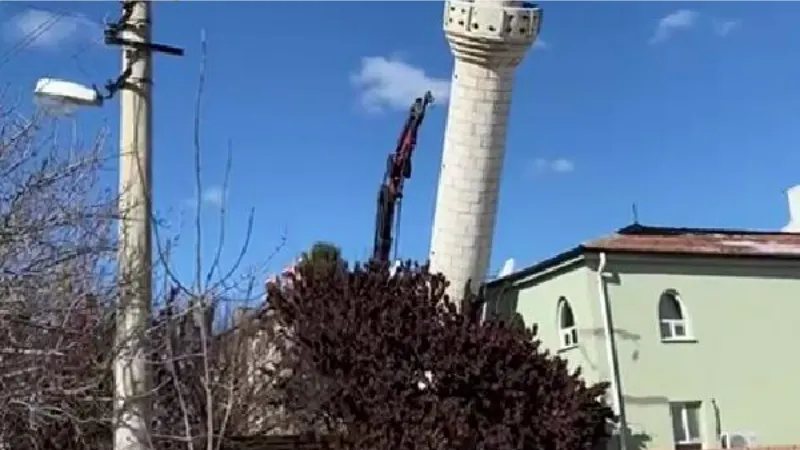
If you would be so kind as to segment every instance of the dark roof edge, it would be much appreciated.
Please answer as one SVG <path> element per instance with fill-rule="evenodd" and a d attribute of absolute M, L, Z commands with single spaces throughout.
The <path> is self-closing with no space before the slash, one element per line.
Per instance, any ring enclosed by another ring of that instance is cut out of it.
<path fill-rule="evenodd" d="M 550 258 L 518 271 L 502 277 L 497 278 L 484 284 L 487 288 L 491 288 L 507 282 L 514 282 L 552 267 L 568 260 L 579 257 L 585 253 L 586 249 L 583 244 L 556 255 Z"/>
<path fill-rule="evenodd" d="M 674 235 L 693 234 L 709 234 L 732 235 L 751 235 L 755 236 L 762 235 L 791 235 L 797 233 L 784 232 L 777 230 L 752 230 L 744 229 L 722 228 L 684 227 L 654 226 L 644 225 L 636 223 L 624 227 L 616 231 L 617 234 L 625 235 L 626 234 L 635 234 L 639 235 L 644 234 L 653 234 L 670 236 Z"/>
<path fill-rule="evenodd" d="M 588 244 L 578 246 L 516 272 L 485 283 L 486 288 L 491 288 L 507 282 L 514 282 L 546 270 L 559 264 L 586 254 L 603 252 L 611 254 L 625 254 L 634 255 L 638 254 L 657 255 L 671 257 L 695 257 L 715 259 L 764 259 L 790 261 L 800 261 L 800 254 L 761 254 L 755 253 L 733 254 L 713 254 L 693 252 L 663 252 L 648 250 L 622 249 L 608 249 L 601 246 L 593 246 Z"/>

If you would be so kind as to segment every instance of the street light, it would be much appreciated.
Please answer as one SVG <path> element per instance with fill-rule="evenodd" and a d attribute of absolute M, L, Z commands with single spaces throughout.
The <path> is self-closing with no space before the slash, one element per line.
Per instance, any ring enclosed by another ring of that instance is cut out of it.
<path fill-rule="evenodd" d="M 74 82 L 51 78 L 42 78 L 37 81 L 34 90 L 34 98 L 37 105 L 42 105 L 46 106 L 51 104 L 69 106 L 93 106 L 97 107 L 102 106 L 103 98 L 97 90 Z"/>
<path fill-rule="evenodd" d="M 149 413 L 148 386 L 149 370 L 141 337 L 143 332 L 150 323 L 150 307 L 152 302 L 151 243 L 152 202 L 151 181 L 152 174 L 151 163 L 151 59 L 154 52 L 183 56 L 183 49 L 151 42 L 150 1 L 122 1 L 122 16 L 116 23 L 108 24 L 104 32 L 105 44 L 121 47 L 123 72 L 105 85 L 106 93 L 101 93 L 96 86 L 89 87 L 73 82 L 49 78 L 39 79 L 34 90 L 35 101 L 41 105 L 67 111 L 80 106 L 102 106 L 104 101 L 120 92 L 120 178 L 119 201 L 120 224 L 119 239 L 119 276 L 122 281 L 116 328 L 114 370 L 115 401 L 114 450 L 142 450 L 147 448 L 146 432 Z"/>
<path fill-rule="evenodd" d="M 151 220 L 152 208 L 151 179 L 151 113 L 150 66 L 151 56 L 149 52 L 123 47 L 123 73 L 115 80 L 106 83 L 107 94 L 102 94 L 96 86 L 88 87 L 74 82 L 50 78 L 39 79 L 34 89 L 34 101 L 51 113 L 59 115 L 70 114 L 73 110 L 82 106 L 99 107 L 119 91 L 121 112 L 120 121 L 120 158 L 118 275 L 120 282 L 120 296 L 117 307 L 113 369 L 114 385 L 114 450 L 145 450 L 146 446 L 146 425 L 149 415 L 150 402 L 146 395 L 150 389 L 150 372 L 145 358 L 146 352 L 142 339 L 144 331 L 150 322 L 150 306 L 152 302 Z M 146 24 L 150 5 L 146 2 L 139 2 L 135 19 Z M 149 26 L 139 40 L 146 43 L 149 38 Z"/>
<path fill-rule="evenodd" d="M 76 107 L 90 106 L 95 107 L 101 107 L 105 100 L 111 99 L 115 94 L 125 86 L 131 76 L 132 70 L 129 65 L 117 79 L 108 81 L 105 85 L 106 93 L 102 94 L 95 84 L 90 87 L 74 82 L 53 78 L 42 78 L 37 81 L 34 90 L 34 101 L 37 105 L 47 108 L 55 107 L 70 110 Z"/>
<path fill-rule="evenodd" d="M 132 52 L 123 50 L 123 65 L 126 69 L 116 81 L 107 83 L 108 94 L 104 95 L 94 86 L 88 87 L 74 82 L 50 78 L 39 79 L 34 89 L 34 102 L 52 114 L 65 115 L 82 106 L 100 107 L 120 89 L 121 122 L 120 140 L 119 241 L 118 276 L 120 280 L 120 296 L 117 307 L 113 369 L 114 383 L 114 450 L 144 450 L 146 424 L 148 419 L 150 403 L 145 395 L 149 390 L 149 370 L 144 356 L 145 352 L 142 340 L 143 332 L 149 322 L 151 301 L 151 206 L 150 123 L 149 54 Z M 130 76 L 135 65 L 137 77 Z M 121 89 L 129 86 L 135 89 Z"/>

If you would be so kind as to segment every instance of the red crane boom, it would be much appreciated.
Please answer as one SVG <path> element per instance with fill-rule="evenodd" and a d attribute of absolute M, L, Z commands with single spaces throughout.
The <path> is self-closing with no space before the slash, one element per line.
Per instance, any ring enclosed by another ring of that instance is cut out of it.
<path fill-rule="evenodd" d="M 393 240 L 393 229 L 395 225 L 395 219 L 403 194 L 404 180 L 411 177 L 411 158 L 416 145 L 418 130 L 423 121 L 427 107 L 434 101 L 431 92 L 426 92 L 424 96 L 416 99 L 413 103 L 394 152 L 388 156 L 386 172 L 378 193 L 375 233 L 374 237 L 373 260 L 381 262 L 389 262 Z"/>

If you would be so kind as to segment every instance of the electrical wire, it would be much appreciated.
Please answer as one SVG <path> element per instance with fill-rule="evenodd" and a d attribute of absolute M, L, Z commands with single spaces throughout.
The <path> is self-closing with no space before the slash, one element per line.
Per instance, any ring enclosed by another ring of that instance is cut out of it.
<path fill-rule="evenodd" d="M 89 48 L 91 41 L 87 42 L 84 42 L 76 51 L 71 54 L 71 58 L 74 62 L 77 68 L 81 75 L 88 79 L 92 79 L 94 74 L 89 71 L 83 63 L 81 57 L 85 55 Z"/>
<path fill-rule="evenodd" d="M 52 13 L 53 15 L 46 21 L 40 24 L 35 28 L 29 32 L 0 57 L 0 71 L 5 66 L 23 51 L 27 49 L 41 36 L 67 16 L 64 14 L 56 13 Z"/>
<path fill-rule="evenodd" d="M 35 28 L 31 30 L 10 48 L 0 56 L 0 70 L 23 51 L 27 49 L 36 42 L 36 40 L 45 33 L 49 31 L 61 21 L 65 19 L 80 17 L 71 12 L 59 11 L 50 8 L 44 9 L 38 4 L 30 7 L 37 10 L 48 13 L 51 17 L 47 20 L 41 23 Z M 90 47 L 90 43 L 102 42 L 102 37 L 93 40 L 86 42 L 70 55 L 75 62 L 78 69 L 83 76 L 91 77 L 80 59 Z M 2 2 L 1 6 L 9 2 Z"/>

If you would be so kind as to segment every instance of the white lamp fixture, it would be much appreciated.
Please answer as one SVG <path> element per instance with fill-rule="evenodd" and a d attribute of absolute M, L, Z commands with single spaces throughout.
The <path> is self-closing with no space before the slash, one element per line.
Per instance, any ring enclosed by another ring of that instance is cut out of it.
<path fill-rule="evenodd" d="M 35 101 L 40 104 L 45 105 L 84 106 L 92 106 L 97 107 L 102 106 L 103 98 L 96 89 L 73 82 L 51 78 L 42 78 L 37 81 L 34 91 Z"/>

